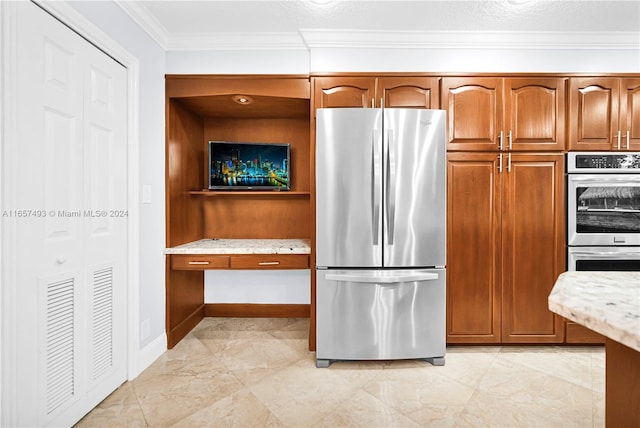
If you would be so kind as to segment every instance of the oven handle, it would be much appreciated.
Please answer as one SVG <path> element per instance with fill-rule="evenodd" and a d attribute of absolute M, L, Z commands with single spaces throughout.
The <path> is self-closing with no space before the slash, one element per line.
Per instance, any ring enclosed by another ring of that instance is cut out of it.
<path fill-rule="evenodd" d="M 623 256 L 631 256 L 640 257 L 640 252 L 617 252 L 613 251 L 609 252 L 601 251 L 571 251 L 571 254 L 578 255 L 594 255 L 598 256 L 599 255 L 606 256 L 610 255 Z"/>

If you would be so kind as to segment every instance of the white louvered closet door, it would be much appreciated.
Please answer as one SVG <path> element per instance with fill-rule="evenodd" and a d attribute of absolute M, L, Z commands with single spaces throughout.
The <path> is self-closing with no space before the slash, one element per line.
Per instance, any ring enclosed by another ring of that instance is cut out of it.
<path fill-rule="evenodd" d="M 21 216 L 10 219 L 13 231 L 15 293 L 17 306 L 15 412 L 13 423 L 24 426 L 72 425 L 126 380 L 127 200 L 126 69 L 37 6 L 28 1 L 17 6 L 16 45 L 20 50 L 16 57 L 17 139 L 11 142 L 4 162 L 9 164 L 5 175 L 16 187 L 12 192 L 12 209 L 23 210 Z"/>

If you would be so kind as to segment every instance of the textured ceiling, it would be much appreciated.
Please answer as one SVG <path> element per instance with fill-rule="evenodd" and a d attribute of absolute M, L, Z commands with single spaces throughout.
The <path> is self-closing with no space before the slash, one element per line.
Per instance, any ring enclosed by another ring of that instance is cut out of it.
<path fill-rule="evenodd" d="M 294 32 L 305 29 L 374 30 L 397 31 L 595 31 L 640 31 L 640 1 L 531 0 L 421 1 L 330 0 L 248 1 L 166 1 L 133 1 L 137 6 L 141 6 L 171 35 L 183 33 L 263 32 Z"/>

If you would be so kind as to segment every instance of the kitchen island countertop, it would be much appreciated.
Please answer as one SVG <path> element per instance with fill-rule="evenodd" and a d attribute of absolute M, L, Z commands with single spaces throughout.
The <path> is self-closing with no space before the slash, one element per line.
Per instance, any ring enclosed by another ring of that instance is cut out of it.
<path fill-rule="evenodd" d="M 640 272 L 592 271 L 573 271 L 560 274 L 548 299 L 550 310 L 605 336 L 606 363 L 605 368 L 605 423 L 607 427 L 640 427 L 640 415 L 637 411 L 640 400 L 640 326 Z"/>
<path fill-rule="evenodd" d="M 640 272 L 623 272 L 609 271 L 605 272 L 571 271 L 560 274 L 548 299 L 549 309 L 553 312 L 584 326 L 609 338 L 640 352 Z"/>

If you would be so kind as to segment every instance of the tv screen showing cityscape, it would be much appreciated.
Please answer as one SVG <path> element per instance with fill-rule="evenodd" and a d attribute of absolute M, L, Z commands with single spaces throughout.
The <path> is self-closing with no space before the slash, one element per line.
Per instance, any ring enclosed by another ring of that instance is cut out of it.
<path fill-rule="evenodd" d="M 289 166 L 290 158 L 290 145 L 283 143 L 259 143 L 237 142 L 209 141 L 209 190 L 290 190 Z"/>

